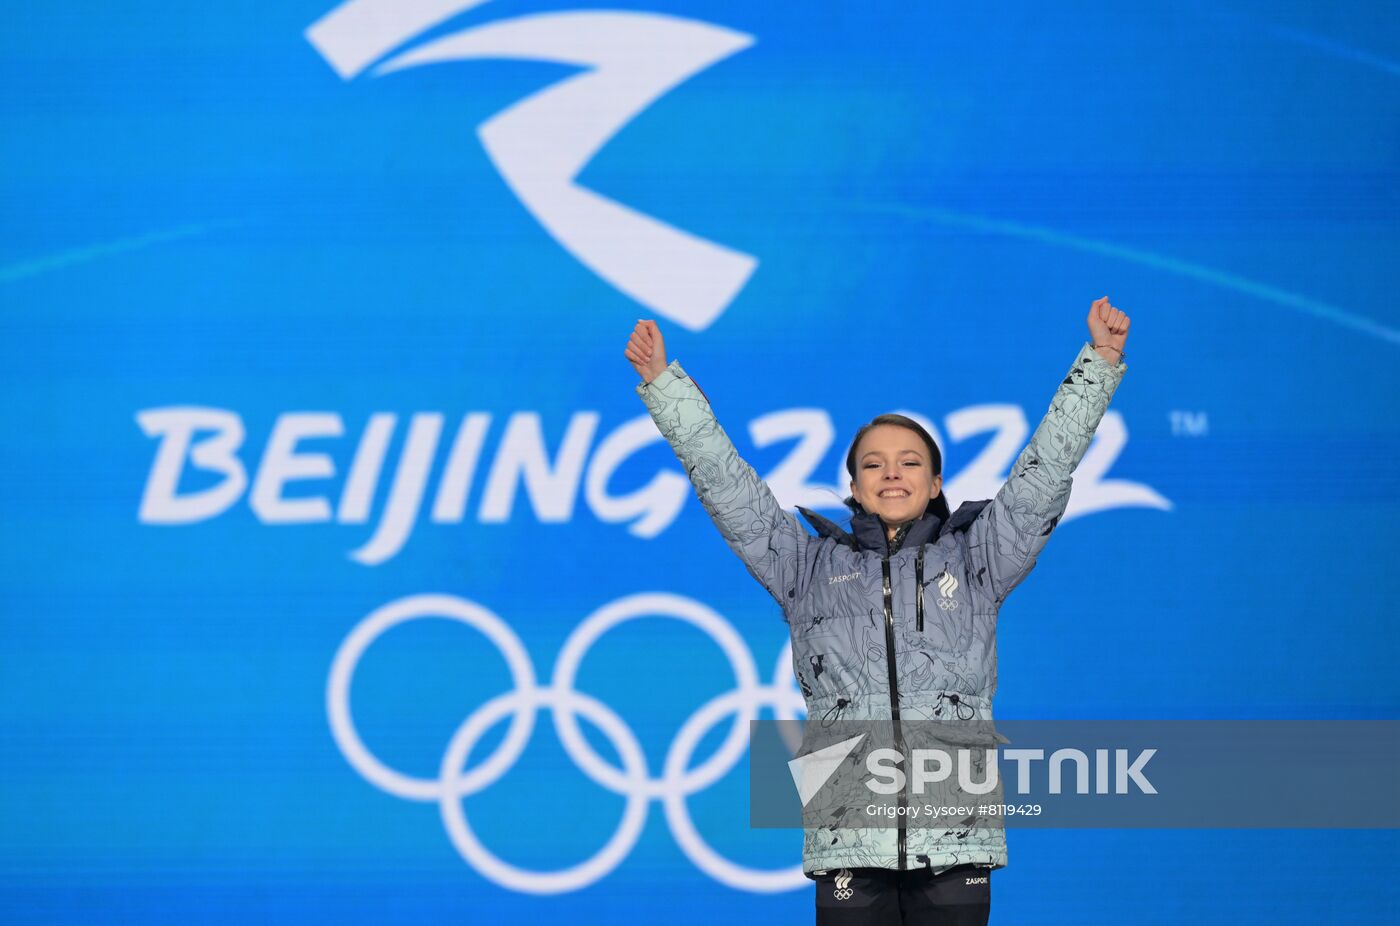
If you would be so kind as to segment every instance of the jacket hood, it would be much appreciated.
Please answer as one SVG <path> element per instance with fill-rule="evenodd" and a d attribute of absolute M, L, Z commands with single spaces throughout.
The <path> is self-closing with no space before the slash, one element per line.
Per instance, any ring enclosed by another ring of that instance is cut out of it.
<path fill-rule="evenodd" d="M 847 531 L 833 521 L 802 506 L 796 506 L 798 510 L 821 537 L 830 537 L 855 550 L 871 550 L 884 553 L 886 546 L 886 535 L 883 523 L 878 516 L 866 511 L 856 512 L 851 519 L 851 530 Z M 967 501 L 951 514 L 946 523 L 937 515 L 927 511 L 917 520 L 902 526 L 891 546 L 891 552 L 896 552 L 905 545 L 920 545 L 937 541 L 943 534 L 964 531 L 992 499 Z"/>

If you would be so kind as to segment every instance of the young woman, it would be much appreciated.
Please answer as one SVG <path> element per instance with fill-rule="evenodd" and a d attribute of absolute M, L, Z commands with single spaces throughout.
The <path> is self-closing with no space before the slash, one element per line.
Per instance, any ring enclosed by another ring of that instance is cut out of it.
<path fill-rule="evenodd" d="M 904 746 L 903 731 L 954 721 L 989 724 L 996 683 L 995 623 L 1001 603 L 1031 570 L 1068 502 L 1073 473 L 1127 368 L 1122 357 L 1130 319 L 1104 297 L 1092 303 L 1087 320 L 1091 340 L 1082 346 L 1039 425 L 994 499 L 966 502 L 953 513 L 944 495 L 941 452 L 927 431 L 904 415 L 881 415 L 857 431 L 848 452 L 850 531 L 802 507 L 815 537 L 784 509 L 722 430 L 705 395 L 676 361 L 667 362 L 662 335 L 653 320 L 639 321 L 623 353 L 644 381 L 635 389 L 678 457 L 704 507 L 731 548 L 779 605 L 790 627 L 794 670 L 806 701 L 808 732 L 838 720 L 888 723 L 896 745 Z M 805 831 L 803 870 L 815 881 L 818 924 L 987 923 L 990 907 L 990 871 L 1007 863 L 1004 828 L 971 817 L 951 827 L 810 826 Z"/>

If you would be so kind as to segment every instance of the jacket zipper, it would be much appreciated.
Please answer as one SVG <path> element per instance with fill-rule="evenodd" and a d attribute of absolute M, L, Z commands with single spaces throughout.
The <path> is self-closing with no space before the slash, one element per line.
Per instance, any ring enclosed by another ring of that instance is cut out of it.
<path fill-rule="evenodd" d="M 882 566 L 887 667 L 893 736 L 896 748 L 903 758 L 906 752 L 901 726 L 898 691 L 890 561 L 890 542 L 886 534 L 886 550 L 882 558 Z M 906 830 L 907 800 L 905 792 L 902 788 L 898 796 L 899 809 L 897 836 L 897 868 L 902 870 L 906 869 Z M 906 788 L 908 783 L 908 775 L 906 770 Z"/>
<path fill-rule="evenodd" d="M 923 573 L 924 547 L 921 545 L 916 555 L 916 630 L 922 634 L 924 628 L 923 590 L 924 592 Z"/>

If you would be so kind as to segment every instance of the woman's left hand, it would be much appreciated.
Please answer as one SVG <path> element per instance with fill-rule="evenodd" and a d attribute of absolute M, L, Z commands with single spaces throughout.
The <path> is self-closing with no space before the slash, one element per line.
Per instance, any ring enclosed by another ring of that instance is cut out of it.
<path fill-rule="evenodd" d="M 1091 337 L 1092 344 L 1101 346 L 1098 351 L 1105 360 L 1116 365 L 1121 357 L 1131 320 L 1123 311 L 1112 306 L 1106 295 L 1091 305 L 1087 321 Z M 1103 349 L 1101 345 L 1106 345 L 1113 350 Z"/>

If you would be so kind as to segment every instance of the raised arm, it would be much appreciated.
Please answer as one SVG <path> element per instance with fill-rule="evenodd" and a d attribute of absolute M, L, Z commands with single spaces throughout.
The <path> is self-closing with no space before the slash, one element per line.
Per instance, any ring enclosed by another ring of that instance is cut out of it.
<path fill-rule="evenodd" d="M 1122 356 L 1130 319 L 1104 297 L 1092 305 L 1088 321 L 1091 339 L 1083 345 L 1030 440 L 1013 465 L 1007 481 L 969 527 L 967 536 L 975 580 L 989 584 L 998 606 L 1034 567 L 1038 556 L 1068 505 L 1074 473 L 1127 368 Z"/>
<path fill-rule="evenodd" d="M 660 332 L 651 321 L 639 322 L 625 353 L 644 380 L 635 389 L 684 468 L 702 504 L 730 548 L 784 610 L 805 592 L 804 564 L 809 541 L 814 540 L 793 515 L 781 507 L 767 485 L 741 456 L 715 417 L 707 397 L 676 360 L 666 363 Z"/>

